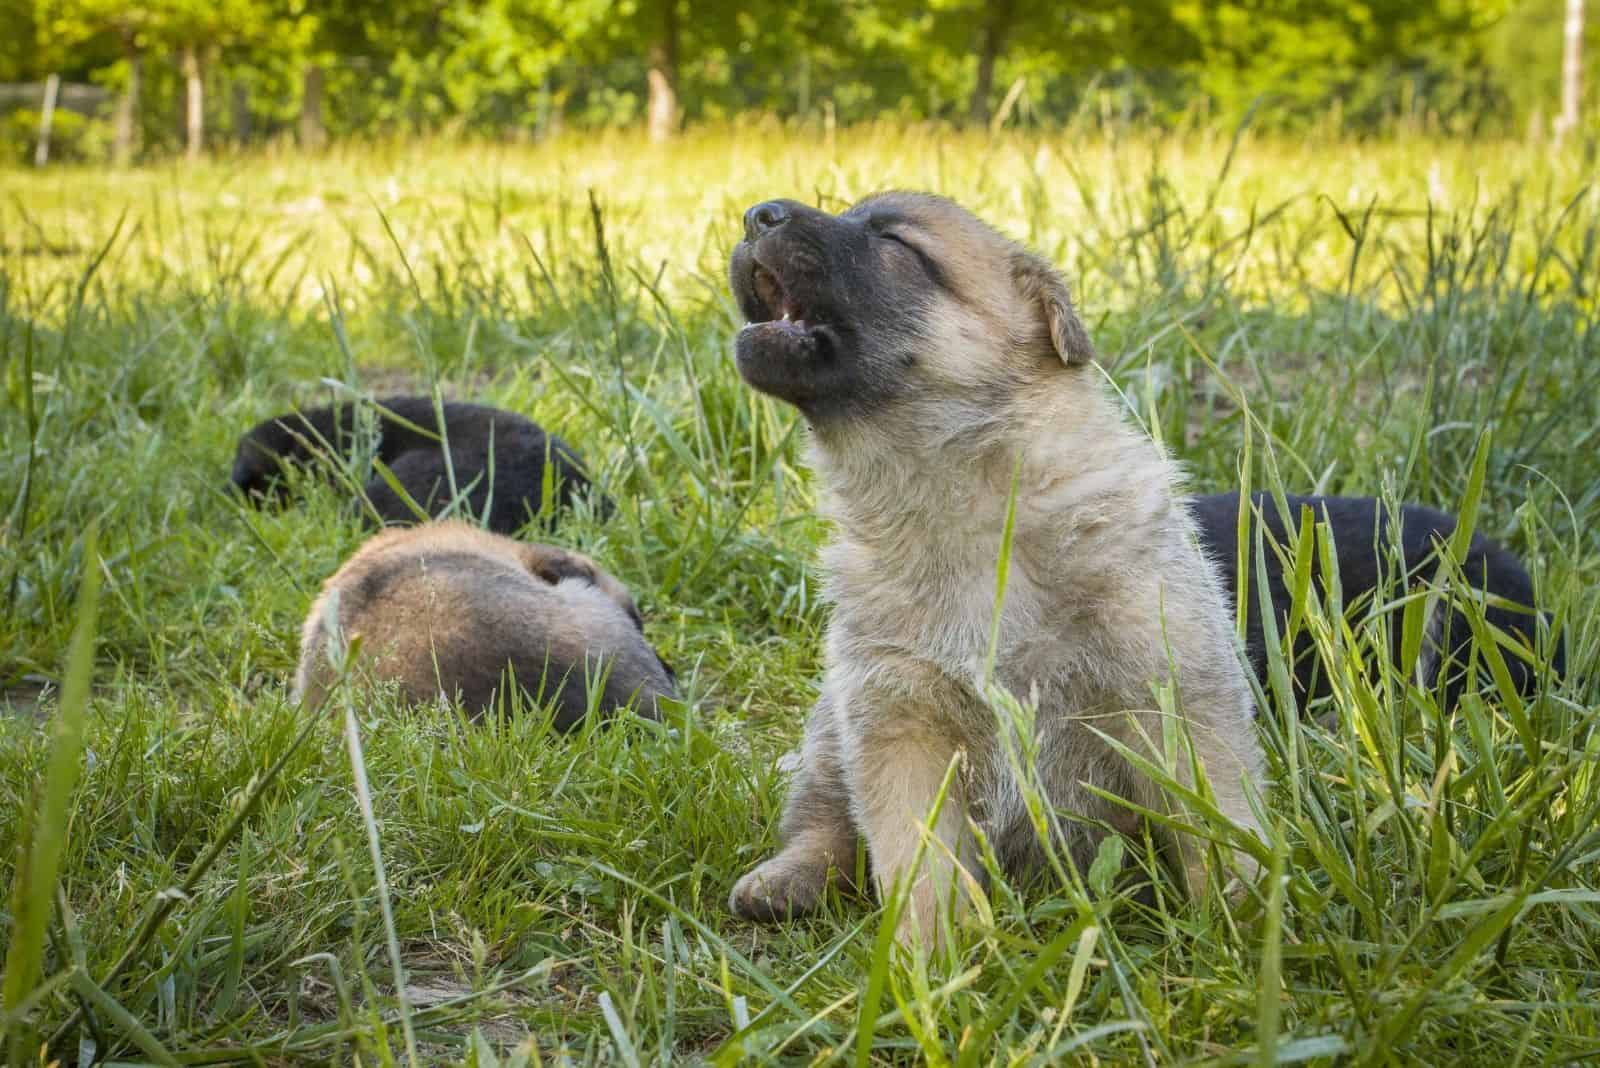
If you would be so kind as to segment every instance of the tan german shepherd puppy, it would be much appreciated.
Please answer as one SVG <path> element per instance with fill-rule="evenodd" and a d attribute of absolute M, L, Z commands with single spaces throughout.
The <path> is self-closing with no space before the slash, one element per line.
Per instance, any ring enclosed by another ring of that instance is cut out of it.
<path fill-rule="evenodd" d="M 796 406 L 811 424 L 811 456 L 835 532 L 822 557 L 832 611 L 820 697 L 811 713 L 782 825 L 783 849 L 738 881 L 729 905 L 739 915 L 767 920 L 800 914 L 815 906 L 832 870 L 851 871 L 860 834 L 880 888 L 911 880 L 901 938 L 928 937 L 966 872 L 978 875 L 973 827 L 980 827 L 1008 872 L 1025 873 L 1043 857 L 999 733 L 1006 728 L 982 693 L 1004 523 L 1014 474 L 1020 470 L 1012 557 L 999 626 L 995 680 L 1036 706 L 1037 767 L 1070 857 L 1085 868 L 1108 829 L 1133 830 L 1135 815 L 1091 791 L 1096 788 L 1154 810 L 1169 808 L 1164 792 L 1094 732 L 1098 730 L 1159 763 L 1163 730 L 1155 689 L 1175 683 L 1181 722 L 1222 812 L 1245 829 L 1257 828 L 1248 796 L 1262 787 L 1263 758 L 1226 600 L 1179 496 L 1180 473 L 1108 394 L 1062 278 L 1052 266 L 950 201 L 926 194 L 874 195 L 836 216 L 784 199 L 751 207 L 730 268 L 733 291 L 749 323 L 737 338 L 737 367 L 748 385 Z M 924 825 L 953 756 L 963 761 L 917 871 L 911 871 Z M 1194 891 L 1205 880 L 1204 850 L 1168 835 L 1169 850 Z M 1180 782 L 1193 779 L 1186 758 L 1170 768 Z"/>
<path fill-rule="evenodd" d="M 643 637 L 642 621 L 627 588 L 584 555 L 547 545 L 519 542 L 455 520 L 388 529 L 367 540 L 324 585 L 304 624 L 294 695 L 303 701 L 318 701 L 334 676 L 328 653 L 328 601 L 337 595 L 338 639 L 346 643 L 358 633 L 362 639 L 362 671 L 376 679 L 397 681 L 404 695 L 416 702 L 457 697 L 473 715 L 491 709 L 508 677 L 533 700 L 555 698 L 557 730 L 575 727 L 589 707 L 589 681 L 604 678 L 598 709 L 607 713 L 631 704 L 643 715 L 655 718 L 657 697 L 675 697 L 674 675 Z"/>

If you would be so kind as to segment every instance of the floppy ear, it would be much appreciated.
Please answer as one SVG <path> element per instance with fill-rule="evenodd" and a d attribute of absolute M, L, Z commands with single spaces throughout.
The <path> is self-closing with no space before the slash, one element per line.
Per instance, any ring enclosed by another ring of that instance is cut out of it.
<path fill-rule="evenodd" d="M 557 547 L 535 543 L 524 543 L 520 547 L 524 565 L 533 576 L 551 585 L 555 585 L 567 578 L 576 578 L 598 584 L 597 569 L 592 561 L 582 554 L 561 549 Z"/>
<path fill-rule="evenodd" d="M 1012 257 L 1012 274 L 1025 301 L 1037 306 L 1044 319 L 1053 349 L 1064 363 L 1071 365 L 1089 362 L 1095 358 L 1095 353 L 1084 326 L 1074 311 L 1065 282 L 1058 271 L 1042 258 L 1030 252 L 1020 250 Z"/>

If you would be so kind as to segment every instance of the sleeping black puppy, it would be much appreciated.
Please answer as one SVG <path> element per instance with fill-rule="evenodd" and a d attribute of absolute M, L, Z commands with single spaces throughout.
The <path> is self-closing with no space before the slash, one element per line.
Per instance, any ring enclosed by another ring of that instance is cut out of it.
<path fill-rule="evenodd" d="M 1265 538 L 1293 547 L 1302 507 L 1309 504 L 1317 520 L 1328 523 L 1335 543 L 1342 600 L 1345 606 L 1394 579 L 1405 585 L 1432 579 L 1438 563 L 1435 546 L 1455 532 L 1456 518 L 1431 508 L 1409 504 L 1401 506 L 1399 540 L 1404 559 L 1405 576 L 1396 575 L 1391 555 L 1391 513 L 1371 497 L 1287 496 L 1293 527 L 1288 528 L 1269 494 L 1253 494 L 1254 509 L 1266 523 Z M 1515 555 L 1476 532 L 1467 550 L 1462 572 L 1481 590 L 1529 609 L 1534 603 L 1533 583 Z M 1190 498 L 1186 503 L 1197 522 L 1202 543 L 1218 567 L 1230 599 L 1236 592 L 1238 492 Z M 1430 685 L 1445 670 L 1445 700 L 1454 705 L 1466 681 L 1463 676 L 1472 631 L 1462 613 L 1454 611 L 1430 623 L 1423 653 Z M 1294 649 L 1294 682 L 1303 699 L 1326 695 L 1330 690 L 1308 636 L 1302 633 Z M 1250 558 L 1246 651 L 1264 686 L 1267 680 L 1267 663 L 1254 560 Z M 1489 604 L 1484 615 L 1490 624 L 1535 647 L 1536 615 Z M 1269 548 L 1265 555 L 1265 571 L 1281 635 L 1293 598 L 1277 554 Z M 1502 650 L 1506 666 L 1520 693 L 1529 696 L 1538 680 L 1520 657 Z M 1391 657 L 1399 658 L 1402 627 L 1397 613 L 1391 624 Z M 1312 576 L 1316 588 L 1321 588 L 1321 563 L 1313 559 Z M 1559 648 L 1553 664 L 1557 676 L 1564 670 Z M 1252 554 L 1257 520 L 1253 511 L 1250 532 Z"/>
<path fill-rule="evenodd" d="M 562 440 L 521 415 L 477 404 L 444 402 L 444 433 L 440 435 L 433 399 L 422 396 L 390 396 L 373 401 L 372 412 L 379 436 L 375 453 L 409 495 L 432 516 L 442 511 L 452 498 L 449 470 L 453 469 L 456 489 L 465 491 L 465 505 L 476 517 L 488 507 L 487 528 L 497 533 L 512 535 L 541 510 L 547 462 L 553 466 L 553 502 L 564 508 L 592 488 L 579 455 Z M 240 437 L 231 476 L 233 485 L 255 502 L 282 502 L 286 489 L 281 473 L 286 466 L 314 466 L 331 475 L 330 462 L 345 462 L 358 446 L 360 422 L 356 404 L 346 403 L 289 413 L 265 420 Z M 362 489 L 384 524 L 415 523 L 417 516 L 376 471 Z M 596 502 L 602 516 L 612 512 L 612 503 L 601 495 Z"/>

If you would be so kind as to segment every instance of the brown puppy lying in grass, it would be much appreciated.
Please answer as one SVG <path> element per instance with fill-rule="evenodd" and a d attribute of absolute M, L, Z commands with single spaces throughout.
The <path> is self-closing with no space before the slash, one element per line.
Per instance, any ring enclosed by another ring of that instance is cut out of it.
<path fill-rule="evenodd" d="M 392 680 L 414 702 L 457 697 L 473 716 L 495 708 L 509 679 L 532 701 L 555 701 L 555 727 L 563 732 L 575 727 L 593 704 L 604 714 L 631 705 L 642 715 L 655 719 L 657 698 L 676 696 L 675 676 L 644 638 L 641 618 L 626 587 L 584 555 L 545 545 L 518 542 L 454 520 L 383 531 L 366 541 L 324 585 L 304 624 L 294 695 L 302 701 L 317 702 L 336 676 L 329 648 L 330 638 L 344 645 L 359 634 L 361 655 L 355 669 L 377 680 Z M 336 605 L 337 634 L 329 633 Z"/>
<path fill-rule="evenodd" d="M 1179 495 L 1177 470 L 1108 396 L 1061 276 L 1046 262 L 949 201 L 928 195 L 892 193 L 869 197 L 837 216 L 785 200 L 753 206 L 730 266 L 733 290 L 750 324 L 738 335 L 737 364 L 748 385 L 798 407 L 811 425 L 811 454 L 834 533 L 822 556 L 832 611 L 820 698 L 811 713 L 782 823 L 783 850 L 738 881 L 729 904 L 740 915 L 760 920 L 797 915 L 815 907 L 832 869 L 851 870 L 859 833 L 880 887 L 909 886 L 901 938 L 938 936 L 941 911 L 979 870 L 973 820 L 1006 871 L 1022 875 L 1044 859 L 1010 750 L 1033 747 L 1037 782 L 1052 811 L 1053 836 L 1085 871 L 1107 829 L 1133 830 L 1139 817 L 1106 793 L 1158 812 L 1171 808 L 1168 796 L 1129 754 L 1165 767 L 1166 777 L 1187 785 L 1201 766 L 1218 811 L 1247 833 L 1257 827 L 1249 797 L 1261 788 L 1263 759 L 1227 602 Z M 1199 893 L 1208 877 L 1202 842 L 1152 826 L 1192 890 Z M 1029 737 L 1019 739 L 987 689 L 991 680 L 1038 709 Z M 997 568 L 1014 484 L 1014 532 L 997 630 Z M 943 789 L 946 796 L 926 842 L 921 830 Z M 1195 759 L 1163 741 L 1187 734 Z M 1241 850 L 1236 867 L 1248 879 L 1256 862 Z"/>

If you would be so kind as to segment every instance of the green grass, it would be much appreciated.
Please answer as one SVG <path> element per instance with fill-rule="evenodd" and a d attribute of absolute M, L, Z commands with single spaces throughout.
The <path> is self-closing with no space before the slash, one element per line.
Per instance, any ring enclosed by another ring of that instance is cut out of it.
<path fill-rule="evenodd" d="M 1189 465 L 1195 487 L 1381 492 L 1455 509 L 1481 475 L 1476 524 L 1527 559 L 1576 668 L 1600 656 L 1600 196 L 1583 159 L 1516 143 L 1299 143 L 1213 137 L 978 137 L 888 128 L 806 137 L 755 127 L 695 135 L 664 152 L 618 137 L 510 149 L 422 143 L 115 173 L 66 170 L 0 173 L 0 334 L 6 402 L 0 410 L 0 683 L 17 713 L 0 716 L 0 870 L 7 946 L 42 946 L 38 972 L 4 980 L 12 1060 L 88 1052 L 118 1060 L 395 1062 L 548 1063 L 794 1062 L 1125 1063 L 1554 1063 L 1600 1057 L 1600 679 L 1580 673 L 1526 705 L 1491 688 L 1449 711 L 1400 673 L 1348 674 L 1389 628 L 1421 620 L 1402 590 L 1353 610 L 1346 627 L 1311 589 L 1296 611 L 1341 681 L 1330 707 L 1299 712 L 1268 691 L 1259 724 L 1271 764 L 1269 877 L 1241 909 L 1179 900 L 1158 872 L 1155 904 L 1141 904 L 1106 868 L 1025 888 L 1000 884 L 949 959 L 909 965 L 889 954 L 875 905 L 843 897 L 815 920 L 764 930 L 733 921 L 722 905 L 735 878 L 772 847 L 783 787 L 773 761 L 797 737 L 819 667 L 818 520 L 793 413 L 742 388 L 729 362 L 736 317 L 722 271 L 744 205 L 777 194 L 837 205 L 887 185 L 946 191 L 1066 267 L 1111 377 L 1151 432 Z M 600 558 L 630 585 L 691 700 L 682 720 L 554 739 L 536 714 L 489 725 L 367 701 L 317 714 L 286 703 L 299 623 L 316 586 L 362 538 L 331 490 L 281 513 L 242 512 L 222 491 L 236 434 L 261 417 L 337 391 L 432 388 L 533 414 L 584 450 L 621 508 L 609 523 L 575 519 L 555 536 Z M 92 674 L 75 689 L 71 641 L 90 568 L 100 576 Z M 78 781 L 62 772 L 82 716 Z M 1148 841 L 1128 841 L 1129 864 L 1149 867 Z"/>

